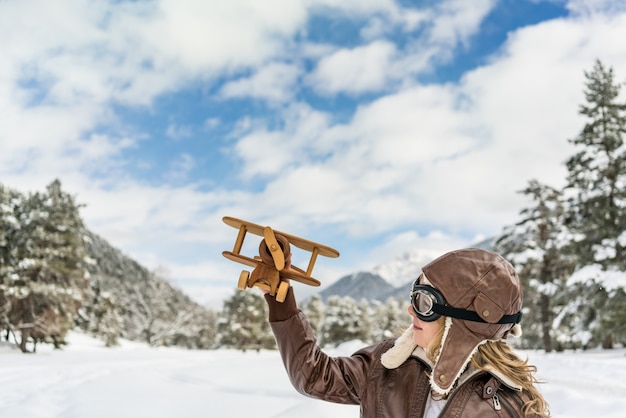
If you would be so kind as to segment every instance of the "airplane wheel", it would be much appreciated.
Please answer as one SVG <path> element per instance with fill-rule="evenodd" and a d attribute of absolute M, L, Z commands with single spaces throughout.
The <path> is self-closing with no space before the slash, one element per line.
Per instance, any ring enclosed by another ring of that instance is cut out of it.
<path fill-rule="evenodd" d="M 280 283 L 276 296 L 276 300 L 281 303 L 285 301 L 288 291 L 289 287 L 289 283 L 283 281 L 283 282 Z"/>
<path fill-rule="evenodd" d="M 238 289 L 243 290 L 245 290 L 247 286 L 248 279 L 250 274 L 248 271 L 244 270 L 240 273 L 240 275 L 238 283 Z"/>

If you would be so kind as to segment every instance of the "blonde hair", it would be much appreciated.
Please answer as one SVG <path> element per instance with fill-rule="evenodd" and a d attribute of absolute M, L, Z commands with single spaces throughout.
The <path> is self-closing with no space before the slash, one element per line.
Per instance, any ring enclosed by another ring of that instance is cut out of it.
<path fill-rule="evenodd" d="M 479 346 L 477 355 L 473 356 L 471 361 L 474 366 L 482 370 L 488 371 L 494 369 L 505 375 L 521 388 L 528 395 L 529 399 L 523 406 L 522 411 L 528 416 L 535 414 L 537 417 L 546 418 L 550 418 L 549 406 L 536 386 L 539 382 L 534 375 L 537 370 L 536 366 L 528 364 L 528 360 L 522 360 L 505 341 L 489 341 Z"/>
<path fill-rule="evenodd" d="M 439 355 L 441 348 L 441 344 L 443 337 L 445 329 L 445 318 L 446 317 L 442 316 L 435 321 L 439 328 L 437 332 L 432 339 L 424 349 L 428 358 L 434 363 L 435 363 Z"/>
<path fill-rule="evenodd" d="M 523 360 L 515 354 L 509 344 L 504 341 L 487 341 L 479 346 L 476 355 L 472 356 L 471 361 L 476 368 L 485 371 L 496 370 L 508 377 L 511 381 L 520 386 L 529 399 L 523 406 L 522 410 L 526 416 L 536 416 L 542 418 L 550 418 L 550 413 L 548 404 L 536 386 L 539 382 L 534 375 L 537 370 L 536 366 L 529 365 L 527 360 Z M 434 364 L 438 358 L 441 348 L 441 344 L 445 329 L 445 320 L 442 316 L 437 321 L 439 328 L 436 334 L 425 349 L 427 356 Z"/>

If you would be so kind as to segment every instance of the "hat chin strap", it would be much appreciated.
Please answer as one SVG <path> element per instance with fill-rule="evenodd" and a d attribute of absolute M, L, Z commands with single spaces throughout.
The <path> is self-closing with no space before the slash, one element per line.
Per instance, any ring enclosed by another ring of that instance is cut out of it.
<path fill-rule="evenodd" d="M 433 303 L 432 311 L 440 315 L 474 322 L 489 323 L 481 318 L 476 312 L 444 305 Z M 493 324 L 515 324 L 521 322 L 522 312 L 520 311 L 515 314 L 509 315 L 503 315 L 499 321 Z"/>

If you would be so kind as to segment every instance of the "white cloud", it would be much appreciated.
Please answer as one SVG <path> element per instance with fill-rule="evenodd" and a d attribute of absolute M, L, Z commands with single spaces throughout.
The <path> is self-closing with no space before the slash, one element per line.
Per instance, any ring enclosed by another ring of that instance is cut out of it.
<path fill-rule="evenodd" d="M 261 3 L 249 0 L 240 0 L 209 2 L 201 2 L 193 0 L 160 0 L 155 7 L 153 18 L 146 22 L 140 21 L 138 31 L 149 46 L 164 61 L 177 61 L 182 67 L 196 75 L 203 73 L 259 64 L 282 50 L 284 38 L 291 35 L 306 21 L 306 9 L 302 3 L 285 0 L 271 0 Z"/>
<path fill-rule="evenodd" d="M 620 12 L 626 11 L 626 1 L 622 0 L 570 0 L 566 1 L 568 9 L 577 14 L 584 15 L 600 13 L 605 14 L 619 13 Z"/>
<path fill-rule="evenodd" d="M 368 20 L 360 31 L 360 36 L 367 41 L 372 41 L 386 37 L 395 30 L 400 29 L 405 32 L 409 33 L 426 24 L 432 18 L 432 14 L 427 10 L 396 9 L 384 16 L 370 16 Z"/>
<path fill-rule="evenodd" d="M 181 182 L 188 180 L 189 172 L 196 166 L 195 160 L 189 153 L 184 153 L 179 155 L 177 159 L 173 160 L 170 166 L 169 172 L 165 175 L 168 181 Z"/>
<path fill-rule="evenodd" d="M 342 12 L 349 16 L 363 16 L 368 17 L 372 15 L 382 14 L 389 16 L 400 16 L 404 10 L 393 0 L 310 0 L 306 3 L 314 12 L 330 10 Z"/>
<path fill-rule="evenodd" d="M 322 58 L 309 78 L 309 83 L 313 85 L 315 89 L 323 94 L 332 94 L 344 92 L 349 93 L 361 93 L 381 90 L 385 88 L 389 77 L 393 75 L 388 72 L 390 62 L 396 52 L 394 44 L 388 42 L 376 41 L 368 45 L 350 49 L 341 49 L 329 56 Z"/>
<path fill-rule="evenodd" d="M 281 103 L 292 99 L 295 87 L 300 71 L 296 66 L 282 63 L 272 63 L 260 68 L 255 74 L 250 77 L 236 80 L 226 83 L 221 89 L 220 94 L 226 98 L 243 98 L 247 97 L 259 99 L 264 99 L 270 102 L 276 102 Z"/>
<path fill-rule="evenodd" d="M 463 0 L 449 0 L 440 3 L 435 9 L 434 13 L 433 24 L 429 31 L 429 36 L 432 43 L 454 46 L 458 44 L 466 44 L 469 38 L 476 33 L 485 17 L 495 6 L 497 0 L 475 0 L 471 2 Z"/>
<path fill-rule="evenodd" d="M 193 134 L 193 127 L 186 125 L 170 124 L 166 130 L 166 135 L 173 139 L 178 140 L 191 137 Z"/>
<path fill-rule="evenodd" d="M 299 103 L 288 107 L 283 110 L 284 125 L 282 130 L 271 131 L 264 126 L 259 127 L 253 126 L 244 133 L 233 148 L 236 156 L 244 162 L 244 168 L 241 173 L 241 177 L 248 178 L 258 175 L 267 177 L 279 175 L 292 165 L 305 164 L 328 151 L 321 146 L 317 139 L 327 128 L 329 117 L 322 112 L 316 111 L 306 104 Z"/>
<path fill-rule="evenodd" d="M 212 117 L 205 120 L 204 125 L 205 128 L 210 129 L 214 129 L 220 126 L 221 122 L 219 118 Z"/>

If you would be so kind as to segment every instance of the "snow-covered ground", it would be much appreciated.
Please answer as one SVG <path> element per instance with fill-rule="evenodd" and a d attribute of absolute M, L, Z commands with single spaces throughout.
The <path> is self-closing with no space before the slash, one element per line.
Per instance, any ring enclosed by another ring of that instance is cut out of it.
<path fill-rule="evenodd" d="M 105 418 L 240 417 L 329 417 L 338 418 L 359 416 L 358 406 L 336 405 L 303 397 L 292 389 L 276 351 L 244 352 L 230 350 L 194 351 L 166 348 L 153 349 L 141 344 L 125 342 L 119 347 L 111 349 L 104 348 L 101 343 L 81 334 L 72 334 L 69 339 L 71 345 L 62 350 L 55 350 L 46 345 L 38 347 L 38 354 L 23 354 L 7 345 L 0 346 L 0 416 L 26 418 Z M 541 387 L 551 406 L 553 416 L 563 418 L 626 417 L 626 349 L 608 351 L 571 352 L 547 355 L 539 352 L 527 352 L 530 362 L 538 365 L 540 378 L 549 382 Z M 358 347 L 353 342 L 334 350 L 332 354 L 348 354 Z"/>

